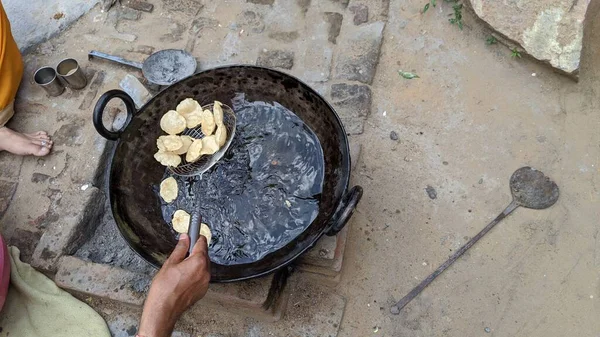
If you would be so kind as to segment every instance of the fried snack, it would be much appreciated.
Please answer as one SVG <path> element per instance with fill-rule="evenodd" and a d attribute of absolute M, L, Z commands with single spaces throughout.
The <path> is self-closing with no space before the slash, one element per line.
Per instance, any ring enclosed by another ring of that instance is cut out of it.
<path fill-rule="evenodd" d="M 159 152 L 167 152 L 167 151 L 164 144 L 162 139 L 159 137 L 156 142 Z"/>
<path fill-rule="evenodd" d="M 218 101 L 214 101 L 213 111 L 214 121 L 218 128 L 218 126 L 223 124 L 223 116 L 222 103 Z"/>
<path fill-rule="evenodd" d="M 194 128 L 198 126 L 202 123 L 202 109 L 200 108 L 201 109 L 192 112 L 186 115 L 185 118 L 187 126 L 187 128 Z"/>
<path fill-rule="evenodd" d="M 200 158 L 202 154 L 201 152 L 203 147 L 203 143 L 202 139 L 197 139 L 193 141 L 193 142 L 190 146 L 187 152 L 186 156 L 186 160 L 189 164 L 196 161 Z"/>
<path fill-rule="evenodd" d="M 187 124 L 185 118 L 174 110 L 171 110 L 164 114 L 160 121 L 160 125 L 161 129 L 170 135 L 177 135 L 185 130 Z"/>
<path fill-rule="evenodd" d="M 202 138 L 202 148 L 200 152 L 200 155 L 211 155 L 215 153 L 219 150 L 219 146 L 217 142 L 216 138 L 214 135 L 210 136 L 209 136 Z"/>
<path fill-rule="evenodd" d="M 182 148 L 183 144 L 181 137 L 177 136 L 170 135 L 168 136 L 160 136 L 157 140 L 157 147 L 161 150 L 165 152 L 173 152 L 175 153 Z"/>
<path fill-rule="evenodd" d="M 167 152 L 161 151 L 159 150 L 154 156 L 155 159 L 163 165 L 166 166 L 177 167 L 181 162 L 181 157 L 178 155 L 171 152 Z"/>
<path fill-rule="evenodd" d="M 188 213 L 182 210 L 177 210 L 174 214 L 172 220 L 173 229 L 177 232 L 180 233 L 188 233 L 191 216 Z"/>
<path fill-rule="evenodd" d="M 207 241 L 207 244 L 210 245 L 212 234 L 210 229 L 207 224 L 203 223 L 201 223 L 200 231 L 200 235 L 205 236 Z"/>
<path fill-rule="evenodd" d="M 165 202 L 170 203 L 176 199 L 178 195 L 178 187 L 177 182 L 173 177 L 169 177 L 162 181 L 160 185 L 160 189 L 159 193 Z"/>
<path fill-rule="evenodd" d="M 202 113 L 201 129 L 204 135 L 208 136 L 212 135 L 214 131 L 216 126 L 215 121 L 213 114 L 210 110 L 204 110 Z"/>
<path fill-rule="evenodd" d="M 227 138 L 227 132 L 226 128 L 223 124 L 219 124 L 221 125 L 218 125 L 214 136 L 215 136 L 219 148 L 223 146 L 226 142 Z"/>
<path fill-rule="evenodd" d="M 195 100 L 192 98 L 187 98 L 183 100 L 177 105 L 176 110 L 179 114 L 185 117 L 190 113 L 195 112 L 193 111 L 200 110 L 201 112 L 201 107 L 199 103 Z"/>
<path fill-rule="evenodd" d="M 202 119 L 201 114 L 202 116 L 202 109 L 199 103 L 195 100 L 191 98 L 186 98 L 177 105 L 176 110 L 179 114 L 185 118 L 187 128 L 192 128 L 196 127 L 201 124 Z"/>
<path fill-rule="evenodd" d="M 181 139 L 183 146 L 178 150 L 172 152 L 178 155 L 182 155 L 188 152 L 189 148 L 193 142 L 194 140 L 195 139 L 189 136 L 185 135 L 184 136 L 180 136 L 180 141 Z"/>

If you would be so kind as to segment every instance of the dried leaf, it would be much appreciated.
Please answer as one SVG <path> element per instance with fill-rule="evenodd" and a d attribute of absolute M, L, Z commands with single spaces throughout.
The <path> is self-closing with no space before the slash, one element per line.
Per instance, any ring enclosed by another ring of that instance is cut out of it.
<path fill-rule="evenodd" d="M 409 79 L 420 78 L 419 76 L 411 72 L 407 72 L 400 70 L 398 71 L 400 75 L 401 76 L 406 79 Z"/>

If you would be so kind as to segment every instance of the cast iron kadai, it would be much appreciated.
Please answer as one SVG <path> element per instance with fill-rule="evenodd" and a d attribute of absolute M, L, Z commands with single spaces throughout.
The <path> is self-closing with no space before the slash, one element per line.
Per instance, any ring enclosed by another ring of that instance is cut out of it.
<path fill-rule="evenodd" d="M 362 187 L 348 188 L 351 169 L 348 141 L 343 125 L 333 108 L 314 90 L 296 78 L 276 70 L 254 66 L 228 66 L 203 71 L 177 82 L 162 91 L 137 111 L 131 98 L 122 90 L 110 90 L 100 97 L 94 110 L 94 124 L 98 132 L 104 137 L 115 142 L 108 166 L 108 195 L 117 227 L 131 248 L 147 261 L 159 268 L 176 245 L 176 237 L 163 219 L 157 194 L 153 189 L 162 179 L 165 169 L 152 158 L 156 150 L 155 141 L 162 132 L 159 126 L 159 120 L 165 112 L 174 108 L 178 102 L 189 97 L 196 99 L 202 106 L 217 100 L 231 107 L 236 94 L 243 93 L 249 101 L 277 102 L 292 111 L 308 125 L 318 137 L 323 150 L 324 168 L 324 180 L 319 213 L 313 222 L 299 235 L 286 245 L 255 262 L 228 266 L 211 263 L 211 280 L 215 282 L 228 282 L 248 279 L 265 275 L 289 264 L 314 245 L 323 234 L 335 235 L 343 228 L 350 218 L 362 195 Z M 113 131 L 106 129 L 102 123 L 102 116 L 106 105 L 112 98 L 118 98 L 124 102 L 127 109 L 127 118 L 123 129 Z"/>

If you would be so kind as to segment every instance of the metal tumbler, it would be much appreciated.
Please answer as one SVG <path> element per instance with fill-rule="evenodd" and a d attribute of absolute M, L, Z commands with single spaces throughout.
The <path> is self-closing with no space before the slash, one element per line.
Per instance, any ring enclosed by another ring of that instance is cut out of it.
<path fill-rule="evenodd" d="M 59 77 L 64 81 L 69 88 L 76 89 L 83 89 L 87 84 L 87 80 L 85 75 L 83 71 L 79 66 L 78 62 L 72 58 L 68 58 L 61 61 L 58 65 L 56 69 Z"/>
<path fill-rule="evenodd" d="M 37 70 L 34 74 L 34 81 L 45 90 L 51 96 L 58 96 L 64 92 L 65 88 L 58 78 L 55 70 L 51 67 L 42 67 Z"/>

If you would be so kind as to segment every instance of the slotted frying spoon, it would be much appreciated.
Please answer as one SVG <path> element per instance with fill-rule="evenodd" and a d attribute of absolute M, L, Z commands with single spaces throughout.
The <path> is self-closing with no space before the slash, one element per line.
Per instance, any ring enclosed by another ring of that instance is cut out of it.
<path fill-rule="evenodd" d="M 550 207 L 558 200 L 559 194 L 559 189 L 557 185 L 540 171 L 534 169 L 530 167 L 522 167 L 514 172 L 510 179 L 510 187 L 513 199 L 511 203 L 490 223 L 480 232 L 457 251 L 445 262 L 424 280 L 394 305 L 390 308 L 390 312 L 395 315 L 399 314 L 401 309 L 424 290 L 431 282 L 452 264 L 497 224 L 520 206 L 533 209 L 544 209 Z"/>
<path fill-rule="evenodd" d="M 183 163 L 176 167 L 168 167 L 169 171 L 176 175 L 187 177 L 196 176 L 200 176 L 214 166 L 223 156 L 228 150 L 235 135 L 236 129 L 236 117 L 232 108 L 224 104 L 221 104 L 223 112 L 223 123 L 227 131 L 227 138 L 225 144 L 215 153 L 211 155 L 205 155 L 195 162 L 187 162 L 183 158 Z M 191 218 L 188 233 L 190 237 L 190 241 L 189 253 L 191 254 L 199 235 L 201 223 L 201 217 L 198 211 L 198 204 L 192 203 L 193 209 L 190 213 Z M 197 139 L 201 139 L 205 137 L 200 126 L 194 128 L 186 129 L 182 134 Z M 203 105 L 201 109 L 213 111 L 214 103 Z"/>

